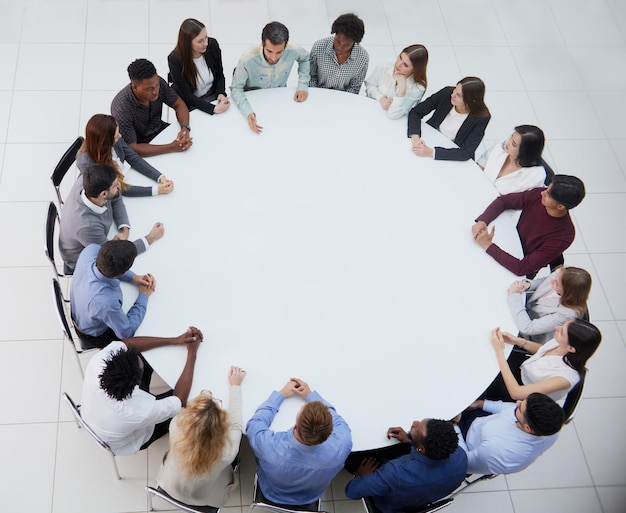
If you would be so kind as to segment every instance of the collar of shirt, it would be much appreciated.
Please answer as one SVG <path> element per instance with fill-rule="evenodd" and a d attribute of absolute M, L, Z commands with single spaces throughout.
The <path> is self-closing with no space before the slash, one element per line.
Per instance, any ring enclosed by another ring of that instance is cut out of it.
<path fill-rule="evenodd" d="M 332 57 L 334 57 L 338 64 L 338 59 L 336 54 L 334 50 L 334 36 L 330 38 L 323 52 Z M 359 43 L 355 42 L 352 48 L 348 57 L 344 63 L 348 61 L 353 59 L 353 52 L 356 47 Z"/>
<path fill-rule="evenodd" d="M 99 281 L 107 283 L 110 286 L 115 288 L 120 286 L 120 280 L 116 278 L 110 278 L 103 275 L 98 269 L 96 265 L 96 261 L 94 260 L 91 265 L 91 268 L 94 275 Z"/>
<path fill-rule="evenodd" d="M 84 190 L 82 190 L 80 194 L 81 199 L 88 208 L 95 213 L 100 214 L 104 214 L 107 210 L 107 209 L 106 205 L 105 205 L 101 207 L 95 204 L 88 198 L 87 198 Z"/>

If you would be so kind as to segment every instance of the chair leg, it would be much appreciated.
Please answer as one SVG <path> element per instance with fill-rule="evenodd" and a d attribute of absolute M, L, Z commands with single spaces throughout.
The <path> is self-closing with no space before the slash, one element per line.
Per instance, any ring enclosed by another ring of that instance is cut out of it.
<path fill-rule="evenodd" d="M 82 380 L 84 381 L 84 372 L 80 358 L 79 353 L 73 347 L 73 351 L 76 357 L 78 365 L 81 375 Z"/>
<path fill-rule="evenodd" d="M 148 493 L 148 510 L 150 511 L 154 511 L 153 502 L 153 498 L 151 490 L 149 488 L 147 489 Z"/>
<path fill-rule="evenodd" d="M 252 513 L 252 512 L 254 509 L 256 505 L 254 502 L 250 505 L 250 506 L 248 510 L 248 513 Z"/>
<path fill-rule="evenodd" d="M 116 461 L 114 454 L 110 453 L 115 473 L 118 480 L 121 480 L 121 478 Z"/>

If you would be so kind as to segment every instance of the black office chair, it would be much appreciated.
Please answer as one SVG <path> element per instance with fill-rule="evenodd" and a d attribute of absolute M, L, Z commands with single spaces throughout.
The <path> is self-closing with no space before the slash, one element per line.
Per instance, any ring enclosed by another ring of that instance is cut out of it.
<path fill-rule="evenodd" d="M 76 343 L 76 339 L 72 334 L 65 305 L 70 302 L 64 298 L 59 281 L 55 278 L 52 279 L 53 298 L 55 305 L 56 312 L 64 334 L 67 339 L 72 345 L 82 377 L 84 378 L 84 373 L 79 355 L 83 353 L 98 348 L 82 349 L 81 345 Z"/>
<path fill-rule="evenodd" d="M 55 238 L 55 229 L 57 224 L 60 221 L 57 206 L 52 200 L 49 205 L 46 221 L 45 230 L 45 244 L 44 251 L 52 266 L 56 277 L 70 277 L 72 274 L 59 271 L 58 265 L 55 260 L 55 248 L 57 241 Z"/>
<path fill-rule="evenodd" d="M 75 161 L 77 152 L 84 142 L 84 138 L 80 135 L 66 151 L 57 164 L 50 178 L 55 189 L 59 204 L 61 207 L 63 204 L 63 200 L 60 191 L 60 186 L 63 179 L 69 169 Z"/>
<path fill-rule="evenodd" d="M 219 513 L 220 508 L 208 506 L 195 506 L 186 504 L 176 499 L 171 496 L 161 488 L 154 488 L 150 486 L 146 486 L 146 490 L 148 494 L 149 511 L 154 511 L 153 504 L 153 497 L 155 496 L 169 504 L 172 505 L 181 510 L 190 513 Z"/>
<path fill-rule="evenodd" d="M 407 510 L 407 513 L 429 513 L 433 512 L 438 511 L 452 504 L 454 497 L 449 497 L 437 501 L 416 509 Z M 365 497 L 361 499 L 367 513 L 382 513 L 380 509 L 378 509 L 373 500 L 372 497 Z"/>
<path fill-rule="evenodd" d="M 255 473 L 253 497 L 253 500 L 248 510 L 248 513 L 252 513 L 254 508 L 258 507 L 272 511 L 276 513 L 291 513 L 305 511 L 305 512 L 326 513 L 321 511 L 321 498 L 309 504 L 299 505 L 287 505 L 274 503 L 265 497 L 258 483 L 258 477 Z"/>
<path fill-rule="evenodd" d="M 566 419 L 564 425 L 569 424 L 574 419 L 580 400 L 582 396 L 585 383 L 588 374 L 588 370 L 586 367 L 580 377 L 580 381 L 570 390 L 566 397 L 563 407 Z"/>
<path fill-rule="evenodd" d="M 546 187 L 552 183 L 552 180 L 555 174 L 554 170 L 551 167 L 545 160 L 546 159 L 541 158 L 541 163 L 544 168 L 546 176 L 544 183 Z"/>
<path fill-rule="evenodd" d="M 464 480 L 456 491 L 455 491 L 449 496 L 453 498 L 460 493 L 464 491 L 469 487 L 475 484 L 483 481 L 490 480 L 496 478 L 499 474 L 485 474 L 478 477 L 472 479 L 472 474 L 467 474 Z"/>

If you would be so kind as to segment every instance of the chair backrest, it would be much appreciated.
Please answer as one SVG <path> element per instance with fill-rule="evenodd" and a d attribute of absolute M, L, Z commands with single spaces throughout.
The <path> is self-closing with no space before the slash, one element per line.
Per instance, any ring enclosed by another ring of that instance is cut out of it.
<path fill-rule="evenodd" d="M 555 174 L 554 170 L 551 167 L 542 157 L 541 159 L 541 163 L 544 168 L 546 176 L 545 181 L 544 179 L 544 184 L 546 187 L 552 183 L 552 180 Z"/>
<path fill-rule="evenodd" d="M 56 225 L 59 220 L 58 210 L 55 203 L 52 200 L 49 205 L 46 221 L 45 230 L 45 253 L 51 264 L 54 270 L 56 277 L 65 276 L 64 274 L 59 272 L 58 268 L 55 261 L 55 229 Z"/>
<path fill-rule="evenodd" d="M 438 511 L 450 505 L 455 499 L 451 496 L 426 505 L 418 509 L 408 510 L 407 513 L 429 513 L 433 512 Z M 367 513 L 382 513 L 380 509 L 376 505 L 371 497 L 364 497 L 362 500 L 364 506 Z"/>
<path fill-rule="evenodd" d="M 59 161 L 52 173 L 51 180 L 55 189 L 59 203 L 59 205 L 63 205 L 63 201 L 60 192 L 60 186 L 63 179 L 69 169 L 76 159 L 76 155 L 79 149 L 82 145 L 84 141 L 84 137 L 79 136 L 66 151 Z"/>
<path fill-rule="evenodd" d="M 277 504 L 270 501 L 265 497 L 261 488 L 258 482 L 258 475 L 255 473 L 253 493 L 253 500 L 248 511 L 250 513 L 256 506 L 278 513 L 308 512 L 317 513 L 326 513 L 321 511 L 321 497 L 309 504 L 297 505 L 287 505 Z"/>
<path fill-rule="evenodd" d="M 150 486 L 146 486 L 146 491 L 148 492 L 149 506 L 149 510 L 153 511 L 152 498 L 154 496 L 158 497 L 169 504 L 174 506 L 183 511 L 190 513 L 219 513 L 220 509 L 215 507 L 207 506 L 195 506 L 186 504 L 170 496 L 168 493 L 161 489 L 154 488 Z"/>
<path fill-rule="evenodd" d="M 588 370 L 586 367 L 580 376 L 580 380 L 570 391 L 566 397 L 563 407 L 566 419 L 564 425 L 568 424 L 573 420 L 583 392 L 584 386 L 588 374 Z"/>
<path fill-rule="evenodd" d="M 53 277 L 52 282 L 53 296 L 55 304 L 57 315 L 58 318 L 65 336 L 73 344 L 76 349 L 78 349 L 76 345 L 75 340 L 70 330 L 70 323 L 69 325 L 66 309 L 66 301 L 63 295 L 59 281 Z"/>

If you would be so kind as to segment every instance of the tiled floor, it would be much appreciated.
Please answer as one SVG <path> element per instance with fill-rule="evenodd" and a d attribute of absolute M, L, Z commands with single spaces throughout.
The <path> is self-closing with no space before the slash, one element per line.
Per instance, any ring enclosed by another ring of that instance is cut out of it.
<path fill-rule="evenodd" d="M 594 278 L 590 312 L 604 334 L 603 344 L 589 365 L 592 374 L 575 423 L 565 428 L 556 446 L 525 472 L 495 479 L 459 496 L 448 512 L 619 513 L 626 509 L 626 444 L 622 424 L 626 419 L 626 229 L 626 136 L 623 128 L 626 111 L 626 2 L 619 0 L 303 0 L 0 0 L 0 240 L 0 281 L 2 293 L 0 340 L 0 385 L 2 392 L 0 419 L 0 511 L 8 512 L 102 513 L 147 511 L 144 485 L 152 483 L 168 441 L 162 439 L 147 452 L 118 459 L 124 479 L 116 482 L 106 455 L 77 430 L 60 398 L 62 390 L 80 396 L 80 375 L 69 347 L 63 340 L 52 307 L 49 268 L 42 251 L 44 214 L 53 193 L 48 177 L 56 161 L 94 112 L 107 112 L 112 95 L 127 82 L 125 67 L 135 56 L 152 58 L 162 75 L 181 20 L 191 15 L 204 21 L 223 47 L 225 69 L 231 69 L 245 46 L 256 43 L 262 26 L 273 18 L 287 23 L 293 38 L 309 48 L 315 39 L 325 36 L 333 19 L 342 12 L 355 11 L 367 22 L 364 43 L 371 55 L 371 66 L 392 59 L 406 45 L 420 41 L 430 49 L 430 93 L 471 73 L 483 77 L 488 85 L 487 102 L 494 115 L 486 134 L 486 145 L 508 133 L 515 124 L 538 123 L 549 139 L 546 155 L 558 172 L 580 175 L 588 186 L 588 197 L 574 212 L 578 238 L 566 256 L 567 263 L 587 268 Z M 348 476 L 340 473 L 325 496 L 324 509 L 337 513 L 362 512 L 361 503 L 347 500 L 342 491 Z M 229 503 L 228 513 L 241 513 L 249 502 L 254 468 L 249 449 L 244 446 L 240 490 Z"/>

